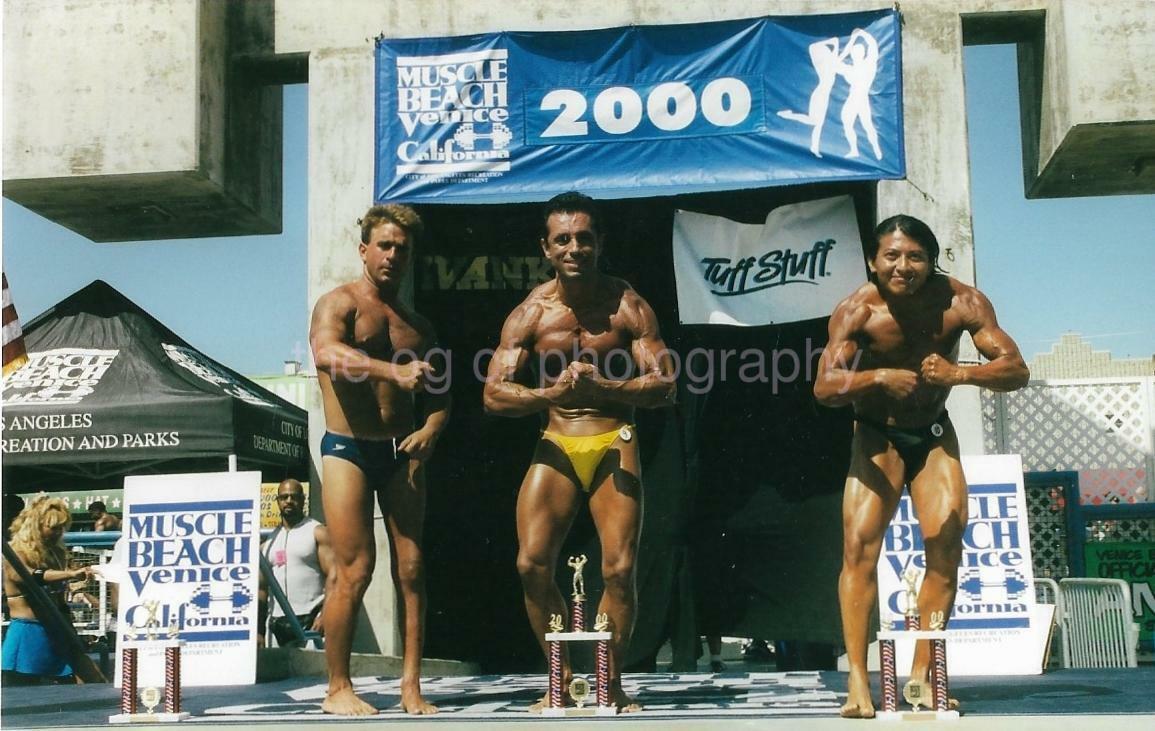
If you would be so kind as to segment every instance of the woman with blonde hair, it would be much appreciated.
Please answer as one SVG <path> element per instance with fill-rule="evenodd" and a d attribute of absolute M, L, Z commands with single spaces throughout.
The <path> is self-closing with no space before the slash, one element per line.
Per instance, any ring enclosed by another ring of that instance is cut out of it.
<path fill-rule="evenodd" d="M 71 515 L 64 500 L 42 495 L 31 500 L 12 523 L 9 545 L 37 582 L 57 604 L 67 618 L 68 612 L 65 596 L 70 581 L 86 580 L 91 571 L 86 567 L 70 569 L 62 536 L 71 524 Z M 38 619 L 25 596 L 24 582 L 14 568 L 6 563 L 3 574 L 4 593 L 8 601 L 11 622 L 3 641 L 2 666 L 5 684 L 35 683 L 41 678 L 49 678 L 56 682 L 74 682 L 74 672 L 68 662 L 64 638 L 52 636 Z"/>

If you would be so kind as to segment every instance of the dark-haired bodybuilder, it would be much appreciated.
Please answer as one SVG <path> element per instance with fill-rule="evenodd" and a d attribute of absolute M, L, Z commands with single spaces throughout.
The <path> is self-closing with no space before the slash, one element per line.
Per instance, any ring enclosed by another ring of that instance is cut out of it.
<path fill-rule="evenodd" d="M 583 499 L 587 500 L 601 543 L 604 590 L 597 612 L 607 614 L 613 638 L 610 649 L 610 701 L 625 713 L 640 708 L 621 688 L 621 665 L 633 626 L 636 597 L 635 561 L 642 519 L 642 482 L 637 440 L 632 423 L 634 409 L 672 405 L 675 391 L 671 359 L 660 336 L 656 316 L 646 301 L 623 280 L 603 274 L 597 267 L 603 239 L 593 200 L 578 193 L 566 193 L 553 198 L 546 206 L 540 248 L 555 270 L 555 278 L 535 288 L 506 319 L 483 393 L 487 412 L 508 416 L 544 414 L 545 428 L 518 494 L 516 517 L 519 543 L 518 564 L 530 624 L 544 652 L 548 650 L 544 639 L 551 613 L 566 616 L 564 600 L 553 578 L 561 547 Z M 540 365 L 538 388 L 522 385 L 532 357 Z"/>
<path fill-rule="evenodd" d="M 842 717 L 869 718 L 875 715 L 866 667 L 868 623 L 877 599 L 877 566 L 883 535 L 894 514 L 904 487 L 908 485 L 925 542 L 926 572 L 918 598 L 918 612 L 925 618 L 938 611 L 948 618 L 953 604 L 967 518 L 967 487 L 960 463 L 957 437 L 944 405 L 953 385 L 974 385 L 1002 392 L 1025 386 L 1030 375 L 1014 341 L 999 327 L 992 304 L 981 292 L 937 270 L 938 242 L 926 223 L 902 214 L 879 223 L 867 252 L 871 280 L 836 306 L 829 323 L 829 340 L 821 359 L 815 397 L 826 406 L 854 405 L 855 420 L 850 467 L 843 498 L 843 564 L 839 581 L 840 608 L 850 669 L 848 701 L 841 711 Z M 989 361 L 980 365 L 960 366 L 956 363 L 959 340 L 964 330 L 972 336 L 976 349 Z M 922 641 L 916 648 L 911 677 L 926 682 L 930 658 L 928 642 Z"/>

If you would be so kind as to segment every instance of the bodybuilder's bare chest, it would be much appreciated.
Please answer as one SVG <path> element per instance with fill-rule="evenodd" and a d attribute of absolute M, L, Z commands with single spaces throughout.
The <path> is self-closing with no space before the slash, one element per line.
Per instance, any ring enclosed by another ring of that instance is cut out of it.
<path fill-rule="evenodd" d="M 394 313 L 371 309 L 362 309 L 357 312 L 354 318 L 350 345 L 363 351 L 372 357 L 389 357 L 395 352 L 407 349 L 417 351 L 421 348 L 423 339 L 421 334 L 413 325 Z"/>
<path fill-rule="evenodd" d="M 919 360 L 933 353 L 948 355 L 956 349 L 962 330 L 961 318 L 952 309 L 943 311 L 923 313 L 913 317 L 897 318 L 887 313 L 873 315 L 864 328 L 864 344 L 869 353 L 876 358 L 893 362 L 901 362 L 913 359 Z"/>
<path fill-rule="evenodd" d="M 575 314 L 567 310 L 546 313 L 538 324 L 535 334 L 535 349 L 539 352 L 561 351 L 570 355 L 584 351 L 605 357 L 616 349 L 629 349 L 632 338 L 617 313 L 598 312 Z"/>

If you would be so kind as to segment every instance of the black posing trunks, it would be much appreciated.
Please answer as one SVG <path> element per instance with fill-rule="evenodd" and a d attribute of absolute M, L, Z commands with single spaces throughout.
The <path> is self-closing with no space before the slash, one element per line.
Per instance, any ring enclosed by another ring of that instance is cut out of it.
<path fill-rule="evenodd" d="M 909 482 L 924 465 L 930 450 L 939 443 L 949 424 L 949 414 L 945 409 L 936 419 L 927 425 L 919 427 L 899 427 L 890 425 L 856 414 L 854 418 L 858 422 L 869 426 L 883 433 L 898 452 L 904 463 L 904 481 Z"/>
<path fill-rule="evenodd" d="M 386 484 L 399 466 L 407 464 L 410 458 L 406 453 L 398 450 L 396 438 L 382 441 L 358 439 L 352 437 L 326 432 L 321 441 L 321 457 L 329 456 L 345 460 L 355 465 L 363 472 L 370 483 Z"/>

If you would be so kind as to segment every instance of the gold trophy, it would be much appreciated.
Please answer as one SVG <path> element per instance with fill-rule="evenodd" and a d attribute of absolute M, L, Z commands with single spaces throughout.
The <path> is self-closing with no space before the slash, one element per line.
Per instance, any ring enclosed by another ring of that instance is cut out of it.
<path fill-rule="evenodd" d="M 594 631 L 586 631 L 584 612 L 586 598 L 582 571 L 588 559 L 585 555 L 568 558 L 567 565 L 574 570 L 570 611 L 571 625 L 570 631 L 564 631 L 563 618 L 560 614 L 550 614 L 549 631 L 545 636 L 549 651 L 549 687 L 546 706 L 542 709 L 542 716 L 599 715 L 617 715 L 617 708 L 610 702 L 608 689 L 609 677 L 609 643 L 613 636 L 607 614 L 596 615 Z M 561 642 L 588 642 L 596 642 L 596 686 L 583 677 L 575 675 L 566 690 L 576 707 L 565 707 L 562 696 L 562 679 Z M 596 692 L 595 705 L 591 708 L 585 705 Z"/>
<path fill-rule="evenodd" d="M 958 719 L 958 710 L 950 710 L 948 697 L 945 648 L 946 638 L 944 612 L 931 612 L 929 630 L 922 630 L 918 608 L 918 586 L 919 572 L 912 567 L 901 575 L 905 588 L 902 593 L 900 609 L 904 611 L 904 629 L 896 632 L 890 625 L 878 633 L 881 668 L 882 692 L 882 710 L 875 715 L 879 720 L 897 720 Z M 913 707 L 911 713 L 897 710 L 897 683 L 895 642 L 900 639 L 931 642 L 932 659 L 928 680 L 910 679 L 902 688 L 902 698 Z M 884 617 L 886 626 L 891 624 L 888 617 Z"/>
<path fill-rule="evenodd" d="M 138 629 L 144 634 L 147 640 L 152 641 L 156 640 L 156 634 L 160 624 L 157 614 L 159 610 L 160 604 L 158 601 L 153 600 L 141 603 L 147 613 L 144 623 Z"/>
<path fill-rule="evenodd" d="M 120 713 L 109 717 L 109 723 L 147 723 L 180 721 L 189 717 L 189 713 L 181 711 L 181 649 L 184 643 L 179 638 L 178 626 L 174 619 L 167 629 L 167 638 L 157 638 L 161 628 L 159 617 L 160 602 L 151 599 L 140 604 L 146 613 L 143 624 L 130 626 L 133 632 L 126 633 L 121 643 L 122 675 Z M 137 695 L 140 649 L 164 649 L 164 687 L 149 686 L 144 688 Z M 164 711 L 158 713 L 156 709 L 163 701 Z M 144 713 L 139 712 L 138 700 L 144 707 Z"/>

